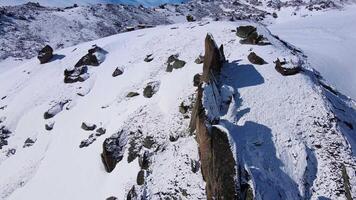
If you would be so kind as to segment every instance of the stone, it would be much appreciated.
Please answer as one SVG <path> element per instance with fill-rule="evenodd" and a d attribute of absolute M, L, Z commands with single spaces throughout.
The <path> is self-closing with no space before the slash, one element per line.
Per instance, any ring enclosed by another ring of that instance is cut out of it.
<path fill-rule="evenodd" d="M 241 26 L 237 27 L 236 31 L 236 35 L 241 38 L 245 39 L 252 33 L 256 31 L 256 27 L 249 25 L 245 26 Z"/>
<path fill-rule="evenodd" d="M 45 123 L 45 128 L 47 131 L 51 131 L 53 129 L 55 122 L 50 122 L 46 124 Z"/>
<path fill-rule="evenodd" d="M 198 64 L 202 64 L 204 61 L 204 56 L 200 55 L 195 59 L 195 63 Z"/>
<path fill-rule="evenodd" d="M 98 66 L 104 61 L 105 57 L 105 56 L 108 52 L 101 48 L 101 47 L 95 45 L 94 44 L 92 48 L 88 50 L 88 54 L 87 54 L 80 59 L 75 65 L 74 67 L 77 68 L 86 65 L 94 66 Z"/>
<path fill-rule="evenodd" d="M 161 84 L 157 81 L 152 81 L 154 82 L 149 82 L 144 89 L 143 94 L 143 96 L 147 98 L 151 98 L 159 89 L 159 86 Z"/>
<path fill-rule="evenodd" d="M 144 60 L 146 62 L 150 62 L 154 59 L 153 54 L 149 54 L 148 56 L 147 54 Z"/>
<path fill-rule="evenodd" d="M 259 57 L 256 53 L 252 52 L 248 55 L 248 60 L 253 64 L 260 65 L 267 64 L 267 63 L 263 58 Z"/>
<path fill-rule="evenodd" d="M 171 55 L 168 59 L 166 63 L 167 63 L 166 73 L 167 72 L 172 72 L 174 68 L 175 69 L 179 69 L 184 67 L 186 63 L 185 61 L 178 59 L 178 55 L 177 54 L 175 55 Z"/>
<path fill-rule="evenodd" d="M 86 131 L 90 131 L 95 130 L 97 126 L 95 124 L 84 122 L 82 122 L 81 128 Z"/>
<path fill-rule="evenodd" d="M 179 136 L 175 135 L 170 135 L 169 138 L 170 142 L 176 142 L 179 138 Z"/>
<path fill-rule="evenodd" d="M 200 165 L 199 161 L 195 160 L 191 160 L 191 169 L 193 173 L 197 173 L 199 171 L 200 167 Z"/>
<path fill-rule="evenodd" d="M 32 146 L 35 142 L 35 141 L 30 138 L 27 138 L 24 143 L 23 148 L 24 148 Z"/>
<path fill-rule="evenodd" d="M 104 165 L 105 169 L 108 173 L 112 172 L 116 166 L 116 164 L 122 160 L 125 151 L 125 147 L 127 142 L 127 137 L 126 132 L 122 130 L 114 134 L 110 137 L 105 139 L 103 143 L 103 151 L 101 155 L 102 161 Z"/>
<path fill-rule="evenodd" d="M 40 62 L 40 64 L 44 64 L 49 62 L 52 59 L 53 55 L 53 50 L 51 46 L 47 45 L 43 48 L 43 49 L 39 51 L 37 59 L 38 58 Z"/>
<path fill-rule="evenodd" d="M 275 62 L 275 67 L 276 71 L 283 75 L 284 76 L 289 76 L 297 74 L 302 71 L 302 68 L 298 66 L 299 67 L 287 68 L 286 68 L 281 65 L 285 64 L 285 62 L 281 62 L 278 58 Z"/>
<path fill-rule="evenodd" d="M 194 17 L 192 15 L 188 14 L 186 17 L 186 19 L 188 22 L 192 22 L 196 21 Z"/>
<path fill-rule="evenodd" d="M 183 114 L 186 114 L 188 112 L 189 108 L 189 106 L 185 105 L 184 102 L 182 102 L 179 107 L 179 112 Z"/>
<path fill-rule="evenodd" d="M 106 198 L 106 200 L 118 200 L 118 198 L 113 196 Z"/>
<path fill-rule="evenodd" d="M 263 44 L 262 41 L 265 38 L 261 35 L 260 35 L 255 31 L 253 32 L 249 35 L 248 34 L 247 38 L 240 40 L 240 44 L 247 44 L 254 45 Z"/>
<path fill-rule="evenodd" d="M 130 98 L 133 97 L 137 96 L 140 94 L 136 92 L 130 92 L 125 96 Z"/>
<path fill-rule="evenodd" d="M 143 185 L 145 181 L 145 171 L 144 170 L 140 170 L 138 174 L 137 173 L 137 178 L 136 179 L 137 185 Z"/>
<path fill-rule="evenodd" d="M 276 12 L 273 12 L 272 15 L 273 18 L 278 18 L 278 16 Z"/>
<path fill-rule="evenodd" d="M 155 143 L 155 141 L 152 136 L 149 136 L 145 137 L 145 138 L 143 142 L 143 146 L 148 149 L 151 149 L 152 147 Z"/>
<path fill-rule="evenodd" d="M 138 198 L 137 199 L 138 196 L 136 192 L 135 186 L 132 186 L 132 187 L 129 191 L 127 195 L 126 200 L 137 200 Z"/>
<path fill-rule="evenodd" d="M 139 165 L 141 168 L 142 169 L 147 170 L 149 168 L 150 164 L 149 152 L 147 151 L 145 151 L 139 158 L 138 160 L 139 164 Z"/>
<path fill-rule="evenodd" d="M 122 69 L 121 69 L 117 67 L 114 71 L 112 75 L 114 77 L 116 77 L 123 74 L 123 73 Z"/>
<path fill-rule="evenodd" d="M 53 106 L 47 111 L 44 114 L 44 119 L 48 119 L 52 118 L 63 110 L 64 105 L 70 101 L 66 100 L 64 101 L 62 101 L 57 103 Z"/>
<path fill-rule="evenodd" d="M 201 75 L 200 74 L 196 74 L 195 76 L 194 74 L 193 82 L 193 86 L 198 87 L 200 83 Z"/>
<path fill-rule="evenodd" d="M 106 129 L 102 127 L 101 127 L 97 129 L 95 134 L 96 136 L 100 136 L 106 133 Z"/>

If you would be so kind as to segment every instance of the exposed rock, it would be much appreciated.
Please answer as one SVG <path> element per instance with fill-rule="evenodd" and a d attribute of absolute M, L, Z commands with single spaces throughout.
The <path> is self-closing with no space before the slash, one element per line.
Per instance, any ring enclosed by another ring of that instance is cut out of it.
<path fill-rule="evenodd" d="M 348 174 L 347 175 L 347 171 L 346 168 L 344 164 L 342 164 L 342 175 L 344 188 L 345 192 L 345 196 L 347 200 L 351 200 L 353 199 L 351 194 L 352 192 L 350 184 L 350 178 Z"/>
<path fill-rule="evenodd" d="M 200 165 L 199 161 L 195 160 L 191 160 L 191 169 L 193 173 L 197 173 L 199 171 L 200 167 Z"/>
<path fill-rule="evenodd" d="M 81 128 L 86 131 L 90 131 L 95 130 L 97 126 L 94 124 L 86 122 L 82 122 Z"/>
<path fill-rule="evenodd" d="M 263 59 L 264 58 L 259 57 L 256 53 L 252 52 L 248 55 L 248 60 L 253 64 L 261 65 L 266 64 L 268 63 Z"/>
<path fill-rule="evenodd" d="M 51 131 L 53 129 L 55 122 L 53 121 L 51 122 L 50 122 L 46 124 L 45 123 L 45 128 L 47 131 Z"/>
<path fill-rule="evenodd" d="M 4 126 L 1 126 L 0 124 L 0 148 L 1 150 L 3 146 L 8 145 L 7 139 L 11 136 L 10 135 L 12 132 Z"/>
<path fill-rule="evenodd" d="M 144 139 L 143 144 L 143 146 L 148 149 L 151 149 L 152 147 L 155 143 L 155 141 L 152 136 L 148 136 Z"/>
<path fill-rule="evenodd" d="M 278 16 L 276 12 L 273 12 L 272 15 L 273 18 L 278 18 Z"/>
<path fill-rule="evenodd" d="M 200 83 L 201 77 L 201 75 L 200 74 L 196 74 L 195 76 L 194 74 L 193 82 L 193 86 L 197 87 Z"/>
<path fill-rule="evenodd" d="M 113 196 L 106 198 L 106 200 L 118 200 L 118 198 Z"/>
<path fill-rule="evenodd" d="M 145 87 L 143 92 L 143 96 L 147 98 L 151 98 L 159 89 L 159 87 L 160 83 L 157 81 L 152 81 L 154 82 L 149 82 L 146 87 Z"/>
<path fill-rule="evenodd" d="M 127 196 L 126 200 L 137 200 L 138 195 L 137 195 L 136 191 L 135 186 L 132 186 L 132 187 L 129 191 L 127 195 Z"/>
<path fill-rule="evenodd" d="M 125 96 L 127 97 L 131 98 L 129 97 L 134 97 L 139 95 L 139 93 L 135 92 L 130 92 Z"/>
<path fill-rule="evenodd" d="M 204 56 L 200 55 L 196 58 L 195 63 L 198 64 L 202 64 L 204 61 Z"/>
<path fill-rule="evenodd" d="M 258 45 L 260 45 L 265 44 L 261 41 L 265 38 L 261 35 L 260 35 L 255 31 L 253 32 L 249 35 L 248 36 L 247 38 L 240 40 L 240 43 L 243 44 Z"/>
<path fill-rule="evenodd" d="M 126 31 L 131 32 L 129 31 L 134 31 L 135 29 L 135 27 L 129 26 L 127 26 L 126 29 Z"/>
<path fill-rule="evenodd" d="M 188 14 L 186 17 L 186 19 L 188 22 L 192 22 L 196 21 L 194 17 L 192 15 Z"/>
<path fill-rule="evenodd" d="M 175 135 L 170 135 L 169 138 L 170 141 L 173 142 L 177 141 L 179 138 L 179 136 Z"/>
<path fill-rule="evenodd" d="M 94 134 L 90 134 L 88 138 L 82 141 L 81 142 L 79 146 L 79 148 L 89 147 L 87 146 L 91 145 L 95 140 L 96 142 L 96 136 Z"/>
<path fill-rule="evenodd" d="M 188 112 L 189 108 L 189 106 L 185 105 L 184 102 L 182 102 L 179 107 L 179 112 L 183 114 L 186 114 Z"/>
<path fill-rule="evenodd" d="M 172 69 L 176 69 L 183 68 L 185 66 L 186 62 L 177 58 L 180 57 L 176 54 L 177 55 L 172 55 L 169 57 L 167 61 L 167 65 L 166 72 L 171 72 L 174 70 Z"/>
<path fill-rule="evenodd" d="M 284 76 L 288 76 L 298 74 L 301 70 L 302 72 L 302 68 L 298 66 L 299 67 L 287 68 L 286 68 L 281 65 L 285 64 L 285 62 L 281 62 L 278 58 L 275 62 L 275 67 L 276 71 L 283 75 Z"/>
<path fill-rule="evenodd" d="M 145 171 L 144 170 L 140 170 L 138 174 L 137 175 L 137 180 L 136 178 L 137 185 L 143 185 L 145 180 Z"/>
<path fill-rule="evenodd" d="M 99 136 L 100 136 L 106 133 L 106 129 L 102 127 L 101 127 L 96 130 L 96 134 L 94 135 Z"/>
<path fill-rule="evenodd" d="M 239 37 L 245 39 L 252 33 L 256 31 L 256 27 L 249 25 L 245 26 L 241 26 L 237 27 L 236 34 Z"/>
<path fill-rule="evenodd" d="M 53 55 L 53 50 L 51 46 L 47 45 L 40 51 L 39 52 L 38 57 L 37 57 L 42 65 L 43 64 L 44 64 L 48 62 L 52 59 Z"/>
<path fill-rule="evenodd" d="M 140 157 L 138 160 L 139 164 L 139 165 L 141 168 L 142 169 L 147 170 L 149 168 L 150 164 L 149 152 L 147 151 L 145 151 Z"/>
<path fill-rule="evenodd" d="M 103 151 L 101 155 L 102 161 L 105 167 L 106 171 L 110 173 L 111 172 L 113 171 L 117 163 L 121 161 L 123 157 L 124 152 L 127 141 L 127 136 L 125 132 L 126 131 L 119 131 L 110 137 L 106 139 L 105 140 L 103 144 Z"/>
<path fill-rule="evenodd" d="M 35 142 L 35 141 L 30 138 L 27 138 L 24 143 L 23 148 L 24 148 L 32 146 Z"/>
<path fill-rule="evenodd" d="M 47 111 L 44 114 L 44 119 L 49 119 L 53 117 L 62 111 L 65 104 L 68 103 L 68 100 L 64 101 L 62 101 L 56 104 Z"/>
<path fill-rule="evenodd" d="M 123 74 L 123 73 L 122 69 L 121 69 L 117 67 L 113 73 L 112 76 L 115 77 Z"/>
<path fill-rule="evenodd" d="M 153 54 L 149 54 L 148 56 L 147 54 L 144 60 L 146 62 L 150 62 L 154 59 Z"/>
<path fill-rule="evenodd" d="M 80 67 L 86 65 L 94 66 L 98 66 L 105 60 L 105 56 L 108 52 L 101 48 L 101 47 L 95 45 L 94 44 L 92 48 L 88 50 L 88 54 L 87 54 L 80 59 L 75 65 L 75 68 Z"/>
<path fill-rule="evenodd" d="M 64 74 L 64 83 L 68 83 L 83 82 L 89 78 L 89 74 L 87 73 L 88 69 L 88 67 L 86 66 L 79 66 L 81 67 L 76 67 L 73 69 L 65 69 Z"/>

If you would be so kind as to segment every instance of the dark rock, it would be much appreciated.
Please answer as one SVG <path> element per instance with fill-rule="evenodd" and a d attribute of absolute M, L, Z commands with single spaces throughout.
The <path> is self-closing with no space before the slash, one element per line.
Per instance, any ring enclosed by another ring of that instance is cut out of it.
<path fill-rule="evenodd" d="M 182 102 L 179 107 L 179 112 L 183 114 L 186 114 L 188 112 L 189 108 L 189 106 L 185 105 L 184 102 Z"/>
<path fill-rule="evenodd" d="M 196 74 L 195 76 L 194 74 L 193 82 L 193 86 L 197 87 L 200 83 L 201 75 L 200 74 Z"/>
<path fill-rule="evenodd" d="M 138 196 L 135 189 L 135 186 L 132 186 L 132 187 L 129 191 L 127 195 L 127 196 L 126 200 L 137 200 L 138 198 L 137 199 Z"/>
<path fill-rule="evenodd" d="M 45 128 L 47 131 L 51 131 L 53 128 L 55 123 L 54 122 L 50 122 L 46 124 L 45 123 Z"/>
<path fill-rule="evenodd" d="M 106 198 L 106 200 L 118 200 L 118 198 L 113 196 Z"/>
<path fill-rule="evenodd" d="M 170 135 L 169 138 L 170 141 L 173 142 L 177 141 L 179 138 L 177 135 L 173 136 L 175 135 Z"/>
<path fill-rule="evenodd" d="M 256 27 L 248 25 L 246 26 L 239 26 L 236 31 L 236 35 L 241 38 L 245 39 L 252 33 L 256 31 Z"/>
<path fill-rule="evenodd" d="M 191 169 L 193 173 L 197 173 L 199 171 L 200 167 L 200 165 L 199 161 L 195 160 L 191 160 Z"/>
<path fill-rule="evenodd" d="M 129 26 L 127 28 L 126 26 L 126 31 L 131 32 L 129 31 L 134 31 L 135 29 L 135 27 Z"/>
<path fill-rule="evenodd" d="M 153 82 L 149 82 L 146 87 L 145 87 L 143 92 L 143 96 L 147 98 L 150 98 L 158 91 L 159 87 L 159 82 L 155 81 Z"/>
<path fill-rule="evenodd" d="M 278 18 L 278 17 L 277 13 L 273 12 L 272 15 L 273 18 Z"/>
<path fill-rule="evenodd" d="M 195 63 L 198 64 L 202 64 L 204 61 L 204 56 L 200 55 L 196 58 Z"/>
<path fill-rule="evenodd" d="M 125 96 L 128 97 L 134 97 L 139 95 L 139 93 L 135 92 L 130 92 Z"/>
<path fill-rule="evenodd" d="M 144 170 L 140 170 L 138 174 L 137 175 L 137 180 L 136 178 L 137 185 L 143 185 L 145 181 L 145 171 Z"/>
<path fill-rule="evenodd" d="M 44 64 L 48 62 L 52 59 L 53 55 L 53 50 L 51 46 L 47 45 L 39 52 L 37 59 L 38 58 L 41 64 Z"/>
<path fill-rule="evenodd" d="M 186 19 L 188 22 L 192 22 L 196 21 L 194 17 L 192 15 L 188 14 L 186 17 Z"/>
<path fill-rule="evenodd" d="M 138 160 L 139 164 L 139 165 L 141 168 L 142 169 L 147 170 L 149 168 L 150 164 L 149 152 L 147 151 L 145 151 L 140 157 Z"/>
<path fill-rule="evenodd" d="M 121 161 L 123 157 L 127 140 L 127 136 L 125 132 L 123 131 L 119 131 L 110 137 L 106 139 L 105 140 L 103 144 L 103 151 L 101 155 L 102 161 L 107 172 L 109 172 L 109 173 L 113 171 L 117 163 Z"/>
<path fill-rule="evenodd" d="M 141 147 L 137 142 L 135 139 L 132 139 L 129 143 L 130 147 L 129 145 L 128 152 L 128 163 L 130 163 L 138 157 L 139 157 L 139 152 L 141 148 Z"/>
<path fill-rule="evenodd" d="M 113 73 L 112 76 L 115 77 L 123 74 L 123 71 L 117 67 Z"/>
<path fill-rule="evenodd" d="M 96 130 L 96 134 L 94 135 L 99 136 L 100 136 L 106 133 L 106 129 L 102 127 L 101 127 Z"/>
<path fill-rule="evenodd" d="M 143 60 L 146 62 L 150 62 L 154 59 L 153 54 L 150 54 L 145 56 L 147 57 Z"/>
<path fill-rule="evenodd" d="M 66 101 L 62 101 L 56 104 L 47 111 L 44 114 L 44 119 L 49 119 L 53 117 L 62 111 L 65 104 L 69 102 L 67 99 Z"/>
<path fill-rule="evenodd" d="M 171 72 L 174 70 L 172 69 L 176 69 L 183 68 L 185 66 L 186 62 L 182 60 L 178 59 L 178 55 L 172 55 L 168 58 L 167 63 L 166 73 L 167 72 Z"/>
<path fill-rule="evenodd" d="M 79 148 L 82 148 L 87 147 L 93 143 L 95 140 L 96 142 L 96 136 L 95 138 L 94 134 L 90 134 L 88 138 L 82 141 L 81 142 L 79 146 Z"/>
<path fill-rule="evenodd" d="M 35 142 L 35 141 L 30 138 L 27 138 L 24 143 L 23 148 L 32 146 Z"/>
<path fill-rule="evenodd" d="M 104 60 L 105 54 L 109 53 L 100 47 L 95 45 L 93 45 L 93 48 L 89 49 L 87 54 L 80 59 L 75 65 L 75 68 L 80 67 L 86 65 L 95 66 L 99 66 Z"/>
<path fill-rule="evenodd" d="M 4 126 L 0 126 L 0 149 L 2 149 L 2 147 L 8 145 L 7 139 L 11 136 L 10 135 L 12 132 Z"/>
<path fill-rule="evenodd" d="M 152 136 L 148 136 L 144 139 L 143 144 L 143 146 L 148 149 L 151 149 L 152 147 L 155 143 L 155 141 Z"/>
<path fill-rule="evenodd" d="M 256 53 L 252 52 L 248 55 L 248 60 L 253 64 L 261 65 L 266 64 L 268 63 L 263 59 L 264 58 L 259 57 Z"/>
<path fill-rule="evenodd" d="M 241 45 L 242 44 L 259 45 L 266 44 L 262 42 L 264 39 L 265 38 L 261 35 L 260 35 L 255 31 L 251 33 L 251 34 L 247 36 L 247 38 L 240 40 Z"/>
<path fill-rule="evenodd" d="M 86 131 L 90 131 L 95 130 L 97 126 L 94 124 L 89 123 L 85 122 L 82 122 L 81 128 Z"/>
<path fill-rule="evenodd" d="M 299 67 L 290 68 L 286 68 L 281 65 L 283 64 L 278 58 L 275 62 L 276 65 L 275 66 L 276 71 L 283 75 L 284 76 L 288 76 L 297 74 L 302 71 L 302 68 L 298 66 Z"/>
<path fill-rule="evenodd" d="M 71 70 L 65 69 L 64 74 L 64 83 L 68 83 L 83 82 L 89 78 L 89 74 L 87 73 L 88 69 L 88 67 L 86 66 L 81 66 L 79 67 L 75 67 L 75 68 Z"/>

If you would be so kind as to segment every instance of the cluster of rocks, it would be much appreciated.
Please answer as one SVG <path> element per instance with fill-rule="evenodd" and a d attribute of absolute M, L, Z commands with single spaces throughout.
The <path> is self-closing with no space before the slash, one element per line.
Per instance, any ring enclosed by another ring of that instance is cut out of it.
<path fill-rule="evenodd" d="M 30 139 L 32 138 L 27 138 L 24 143 L 23 148 L 29 147 L 33 145 L 34 145 L 34 144 L 36 140 Z"/>
<path fill-rule="evenodd" d="M 166 63 L 167 65 L 166 72 L 172 72 L 174 68 L 175 69 L 179 69 L 184 67 L 186 63 L 185 61 L 178 59 L 179 55 L 177 54 L 173 55 L 171 55 L 168 59 Z"/>
<path fill-rule="evenodd" d="M 256 27 L 249 25 L 245 26 L 241 26 L 237 27 L 236 31 L 236 35 L 241 38 L 240 43 L 243 44 L 260 45 L 264 45 L 269 44 L 264 41 L 265 39 L 263 36 L 258 34 Z"/>
<path fill-rule="evenodd" d="M 112 172 L 116 166 L 116 164 L 122 160 L 127 142 L 128 137 L 126 131 L 122 130 L 105 139 L 103 143 L 103 151 L 101 155 L 102 161 L 104 165 L 105 169 L 108 173 Z"/>
<path fill-rule="evenodd" d="M 83 82 L 89 78 L 88 70 L 88 66 L 98 66 L 105 60 L 105 56 L 108 52 L 103 49 L 99 46 L 93 45 L 93 48 L 89 49 L 87 54 L 80 59 L 74 66 L 74 68 L 66 69 L 65 68 L 64 75 L 64 82 L 67 83 Z"/>
<path fill-rule="evenodd" d="M 82 129 L 86 131 L 94 131 L 95 129 L 95 132 L 90 134 L 87 139 L 84 140 L 80 142 L 79 148 L 87 147 L 92 144 L 92 143 L 96 141 L 97 138 L 106 133 L 106 129 L 103 127 L 97 128 L 97 125 L 95 124 L 90 123 L 86 122 L 83 122 L 81 126 Z"/>
<path fill-rule="evenodd" d="M 10 130 L 0 123 L 0 149 L 2 149 L 2 147 L 8 145 L 7 139 L 9 138 L 12 132 Z"/>
<path fill-rule="evenodd" d="M 282 61 L 282 63 L 278 58 L 275 62 L 275 67 L 276 71 L 283 75 L 284 76 L 289 76 L 297 74 L 302 71 L 302 68 L 300 66 L 289 68 L 288 68 L 282 66 L 288 63 L 286 61 Z"/>

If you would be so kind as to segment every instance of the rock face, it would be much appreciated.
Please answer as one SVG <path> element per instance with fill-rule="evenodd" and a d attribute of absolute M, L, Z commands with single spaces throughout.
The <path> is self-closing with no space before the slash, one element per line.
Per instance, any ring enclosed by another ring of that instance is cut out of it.
<path fill-rule="evenodd" d="M 278 58 L 275 62 L 275 67 L 276 71 L 283 75 L 284 76 L 289 76 L 297 74 L 301 71 L 302 71 L 302 68 L 298 66 L 296 67 L 290 68 L 286 68 L 282 66 L 286 63 L 285 62 L 281 62 Z"/>
<path fill-rule="evenodd" d="M 206 182 L 206 192 L 208 200 L 219 199 L 237 199 L 236 176 L 237 174 L 235 168 L 236 163 L 233 156 L 227 134 L 229 134 L 216 127 L 215 126 L 216 121 L 208 118 L 205 113 L 205 109 L 203 105 L 203 94 L 204 90 L 203 85 L 199 83 L 196 101 L 192 112 L 192 116 L 190 124 L 190 128 L 191 132 L 196 131 L 196 138 L 199 145 L 199 153 L 201 164 L 201 169 L 203 177 Z M 206 83 L 208 85 L 213 85 L 216 87 L 215 82 L 225 61 L 225 57 L 223 55 L 222 48 L 218 48 L 212 36 L 208 34 L 205 40 L 205 51 L 203 73 L 201 81 Z M 217 97 L 212 96 L 211 96 L 205 98 L 215 98 Z"/>
<path fill-rule="evenodd" d="M 110 137 L 106 139 L 105 140 L 103 144 L 103 151 L 101 155 L 102 161 L 107 172 L 109 173 L 113 171 L 117 163 L 121 161 L 122 160 L 125 149 L 125 147 L 127 143 L 127 137 L 126 132 L 122 130 L 114 134 Z"/>
<path fill-rule="evenodd" d="M 267 64 L 267 63 L 263 58 L 259 57 L 256 53 L 252 52 L 248 55 L 248 60 L 253 64 L 260 65 Z"/>
<path fill-rule="evenodd" d="M 48 45 L 46 45 L 43 49 L 39 51 L 38 55 L 37 59 L 38 58 L 41 64 L 44 64 L 48 62 L 52 59 L 53 55 L 53 51 L 52 47 L 51 47 Z"/>

